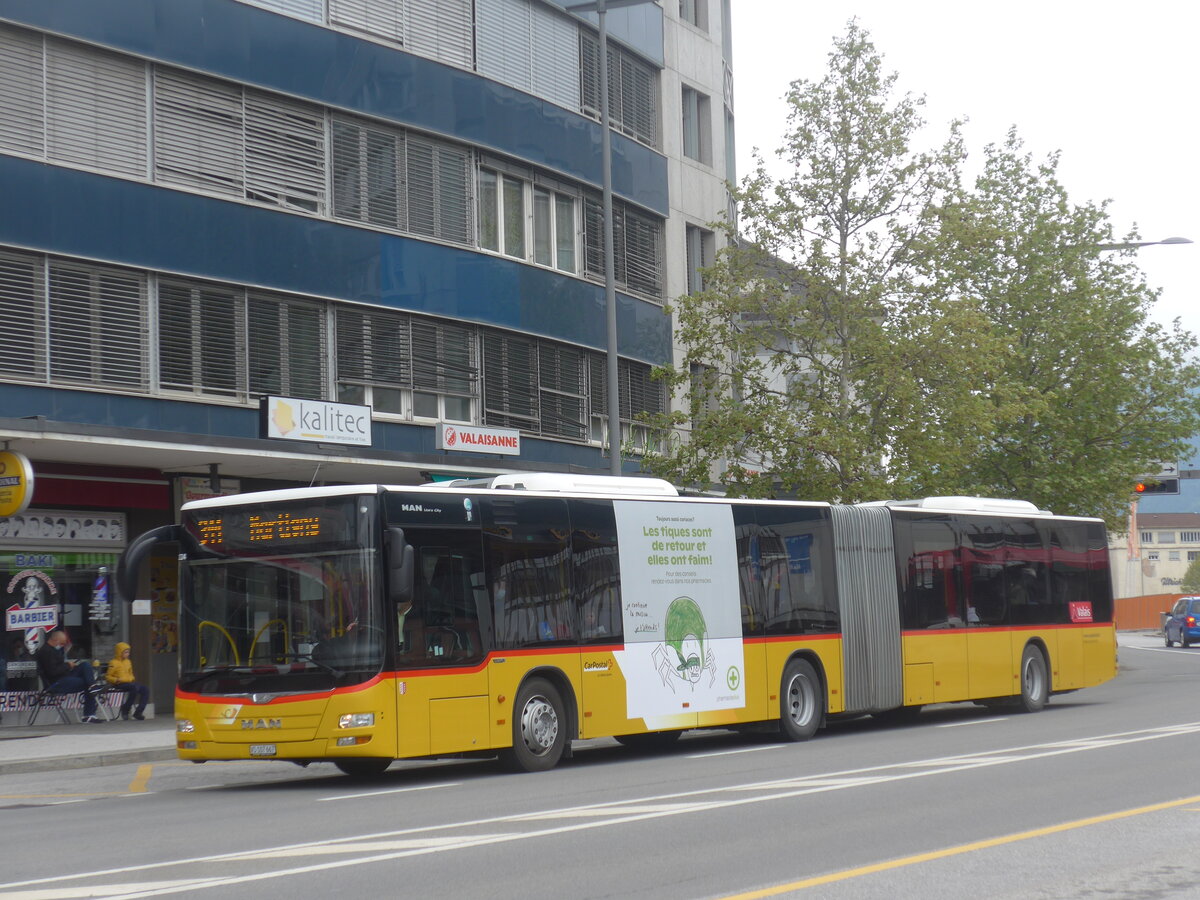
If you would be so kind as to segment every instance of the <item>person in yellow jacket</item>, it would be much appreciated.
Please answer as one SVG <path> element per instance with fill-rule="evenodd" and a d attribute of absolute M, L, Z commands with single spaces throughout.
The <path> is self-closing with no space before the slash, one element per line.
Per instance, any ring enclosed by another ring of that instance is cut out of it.
<path fill-rule="evenodd" d="M 144 711 L 148 701 L 148 686 L 135 682 L 130 654 L 130 644 L 118 641 L 114 649 L 114 656 L 106 668 L 105 677 L 109 685 L 125 692 L 125 698 L 120 709 L 121 719 L 128 720 L 133 709 L 133 719 L 144 720 Z"/>

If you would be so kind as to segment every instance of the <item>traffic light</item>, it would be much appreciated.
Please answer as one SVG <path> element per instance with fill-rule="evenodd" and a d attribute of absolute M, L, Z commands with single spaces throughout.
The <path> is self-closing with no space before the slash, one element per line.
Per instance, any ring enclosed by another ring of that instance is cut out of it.
<path fill-rule="evenodd" d="M 1175 478 L 1165 478 L 1163 479 L 1144 479 L 1135 483 L 1134 491 L 1137 496 L 1152 494 L 1179 495 L 1179 480 Z"/>

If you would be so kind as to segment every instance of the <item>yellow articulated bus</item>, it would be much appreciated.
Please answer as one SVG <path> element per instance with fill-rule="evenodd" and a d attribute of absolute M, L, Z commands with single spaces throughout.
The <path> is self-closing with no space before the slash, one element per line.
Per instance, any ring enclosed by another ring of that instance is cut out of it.
<path fill-rule="evenodd" d="M 531 474 L 417 487 L 368 485 L 272 491 L 187 502 L 180 524 L 156 529 L 135 540 L 121 561 L 117 583 L 128 598 L 141 560 L 163 541 L 180 549 L 180 674 L 176 698 L 178 754 L 193 761 L 261 758 L 333 763 L 348 774 L 371 775 L 400 758 L 497 754 L 513 770 L 548 770 L 571 751 L 572 741 L 607 736 L 626 744 L 664 745 L 689 728 L 774 728 L 784 740 L 809 739 L 831 714 L 911 714 L 926 704 L 974 700 L 1039 710 L 1053 693 L 1099 684 L 1115 675 L 1115 641 L 1106 537 L 1100 520 L 1054 516 L 1027 503 L 956 497 L 857 505 L 685 497 L 658 479 Z"/>

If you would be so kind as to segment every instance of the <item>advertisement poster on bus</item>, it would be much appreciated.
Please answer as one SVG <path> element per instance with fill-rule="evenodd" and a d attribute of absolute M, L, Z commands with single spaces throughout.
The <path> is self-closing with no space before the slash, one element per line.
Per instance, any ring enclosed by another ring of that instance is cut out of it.
<path fill-rule="evenodd" d="M 745 703 L 738 573 L 731 508 L 716 504 L 676 504 L 660 502 L 618 501 L 614 503 L 618 535 L 625 647 L 618 660 L 627 683 L 627 715 L 631 718 L 648 718 L 744 707 Z"/>

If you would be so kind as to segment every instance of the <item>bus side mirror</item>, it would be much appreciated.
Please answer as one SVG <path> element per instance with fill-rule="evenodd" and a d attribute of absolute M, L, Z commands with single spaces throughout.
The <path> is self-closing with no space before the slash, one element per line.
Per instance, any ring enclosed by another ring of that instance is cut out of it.
<path fill-rule="evenodd" d="M 387 546 L 388 558 L 387 567 L 389 599 L 397 605 L 411 602 L 413 598 L 414 560 L 414 551 L 412 546 L 406 542 L 403 529 L 396 527 L 389 527 L 387 531 Z"/>
<path fill-rule="evenodd" d="M 182 525 L 174 524 L 152 529 L 137 537 L 124 552 L 118 562 L 115 575 L 116 598 L 130 603 L 135 598 L 139 572 L 142 562 L 159 543 L 177 543 L 188 560 L 197 559 L 219 558 L 223 555 L 203 547 Z"/>

